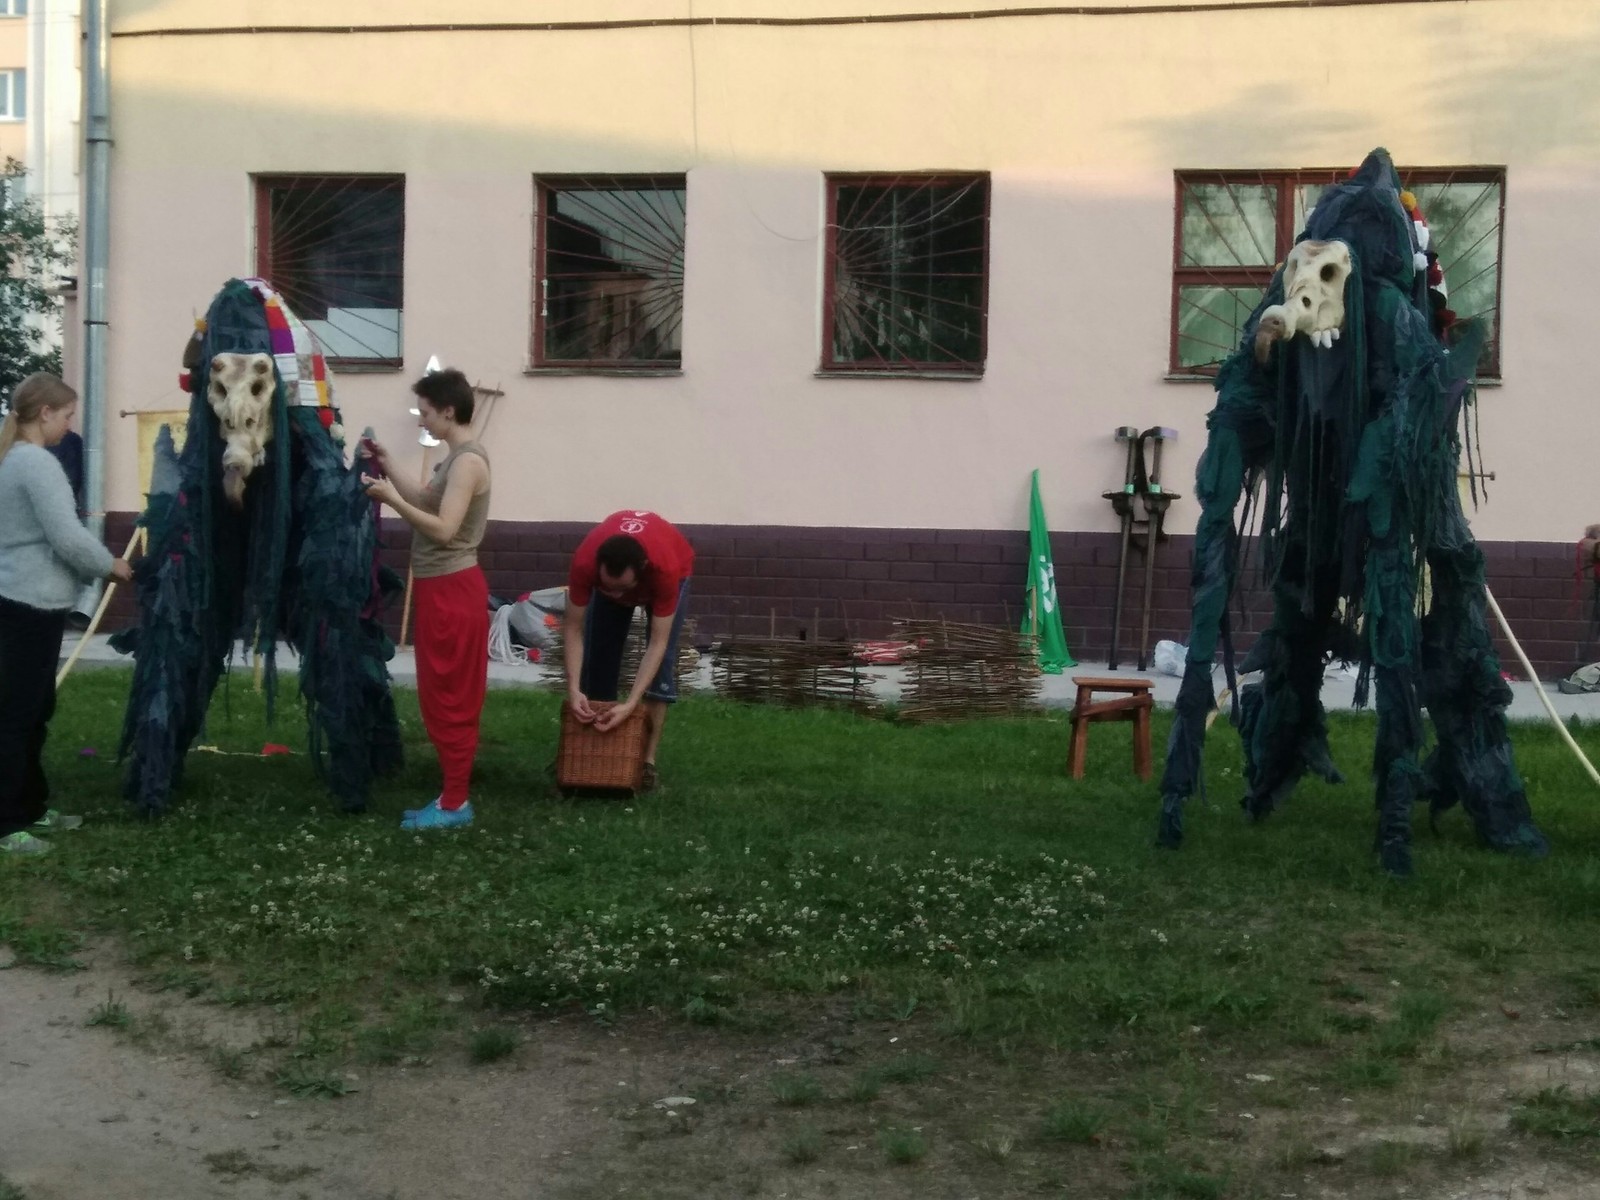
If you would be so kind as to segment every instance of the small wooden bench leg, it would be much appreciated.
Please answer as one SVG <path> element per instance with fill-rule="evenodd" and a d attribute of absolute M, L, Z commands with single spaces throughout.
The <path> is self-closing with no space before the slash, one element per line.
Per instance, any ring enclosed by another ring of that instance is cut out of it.
<path fill-rule="evenodd" d="M 1135 774 L 1142 781 L 1148 781 L 1152 773 L 1152 753 L 1150 735 L 1150 706 L 1146 705 L 1137 710 L 1134 717 L 1133 753 Z"/>
<path fill-rule="evenodd" d="M 1082 779 L 1085 773 L 1087 740 L 1090 722 L 1084 718 L 1075 715 L 1073 719 L 1073 727 L 1068 765 L 1071 779 Z"/>

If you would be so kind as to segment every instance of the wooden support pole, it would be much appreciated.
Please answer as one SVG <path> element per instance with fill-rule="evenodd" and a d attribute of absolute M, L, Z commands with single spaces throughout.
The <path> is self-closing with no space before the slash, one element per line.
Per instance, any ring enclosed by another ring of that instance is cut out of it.
<path fill-rule="evenodd" d="M 71 654 L 59 670 L 56 679 L 56 688 L 61 687 L 88 643 L 98 630 L 117 586 L 117 581 L 111 581 L 107 585 L 88 626 L 80 637 Z M 146 530 L 141 526 L 136 528 L 121 557 L 126 560 L 130 558 L 137 546 L 143 546 Z"/>
<path fill-rule="evenodd" d="M 1492 593 L 1485 584 L 1485 593 L 1488 604 L 1529 678 L 1535 686 L 1538 696 L 1557 731 L 1585 768 L 1594 782 L 1600 785 L 1600 774 L 1573 738 L 1553 706 L 1539 679 Z"/>
<path fill-rule="evenodd" d="M 397 645 L 402 648 L 406 646 L 414 583 L 414 565 L 409 562 L 403 602 L 402 618 Z M 428 476 L 428 448 L 424 446 L 421 462 L 419 486 L 426 487 Z"/>

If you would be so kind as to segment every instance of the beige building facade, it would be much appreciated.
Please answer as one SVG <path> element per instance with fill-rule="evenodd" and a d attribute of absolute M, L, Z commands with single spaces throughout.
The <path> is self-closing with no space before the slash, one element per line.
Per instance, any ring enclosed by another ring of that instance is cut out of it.
<path fill-rule="evenodd" d="M 112 0 L 111 410 L 181 409 L 178 354 L 193 320 L 227 277 L 266 273 L 334 353 L 345 423 L 419 454 L 406 389 L 432 354 L 499 391 L 486 437 L 497 468 L 487 569 L 501 595 L 555 581 L 582 525 L 624 506 L 656 509 L 696 535 L 705 628 L 810 626 L 865 634 L 912 610 L 995 622 L 1013 617 L 1022 596 L 1029 472 L 1039 467 L 1072 649 L 1104 652 L 1117 527 L 1103 494 L 1124 478 L 1117 426 L 1176 429 L 1161 474 L 1178 493 L 1156 575 L 1155 636 L 1182 636 L 1193 473 L 1213 396 L 1205 372 L 1231 340 L 1320 185 L 1383 144 L 1429 210 L 1458 309 L 1496 322 L 1480 409 L 1489 501 L 1472 519 L 1513 616 L 1538 623 L 1536 658 L 1561 663 L 1578 654 L 1564 549 L 1600 511 L 1583 422 L 1593 316 L 1571 293 L 1600 263 L 1585 217 L 1600 207 L 1600 6 L 1583 0 L 1154 6 L 1134 0 L 1028 11 L 944 0 L 549 0 L 531 14 L 518 0 L 395 0 L 380 7 L 348 0 Z M 141 507 L 137 421 L 110 420 L 106 507 L 124 515 Z"/>
<path fill-rule="evenodd" d="M 25 158 L 27 146 L 27 85 L 28 47 L 26 3 L 15 0 L 0 0 L 0 163 L 7 158 L 21 160 Z"/>

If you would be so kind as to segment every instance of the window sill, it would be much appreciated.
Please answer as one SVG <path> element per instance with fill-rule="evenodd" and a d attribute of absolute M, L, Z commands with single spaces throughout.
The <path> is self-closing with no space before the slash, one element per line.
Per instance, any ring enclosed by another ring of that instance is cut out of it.
<path fill-rule="evenodd" d="M 634 368 L 598 366 L 535 366 L 524 368 L 524 376 L 590 376 L 632 378 L 671 378 L 683 376 L 682 368 L 664 367 Z"/>
<path fill-rule="evenodd" d="M 1168 372 L 1163 377 L 1163 382 L 1184 384 L 1189 383 L 1205 383 L 1214 385 L 1216 381 L 1216 376 L 1192 373 Z M 1475 386 L 1479 388 L 1500 388 L 1503 384 L 1503 379 L 1499 377 L 1480 377 L 1475 380 Z"/>
<path fill-rule="evenodd" d="M 907 379 L 925 381 L 970 382 L 981 381 L 984 377 L 983 369 L 962 371 L 908 370 L 856 370 L 833 368 L 815 370 L 813 378 L 836 380 L 869 379 Z"/>
<path fill-rule="evenodd" d="M 365 374 L 400 373 L 405 369 L 401 360 L 350 360 L 326 359 L 328 370 L 340 374 Z"/>

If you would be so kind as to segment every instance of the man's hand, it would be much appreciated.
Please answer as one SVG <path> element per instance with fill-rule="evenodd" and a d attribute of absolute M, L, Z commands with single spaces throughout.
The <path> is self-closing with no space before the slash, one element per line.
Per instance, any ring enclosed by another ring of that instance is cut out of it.
<path fill-rule="evenodd" d="M 576 690 L 570 690 L 568 694 L 568 703 L 575 717 L 583 724 L 596 723 L 596 715 L 586 695 Z"/>
<path fill-rule="evenodd" d="M 619 726 L 629 718 L 636 708 L 632 702 L 618 704 L 599 714 L 595 720 L 595 728 L 603 733 Z"/>

